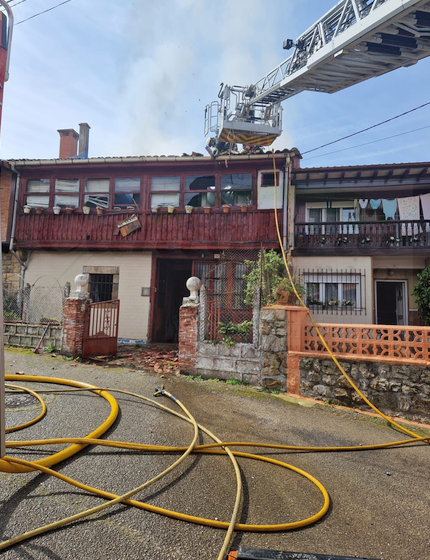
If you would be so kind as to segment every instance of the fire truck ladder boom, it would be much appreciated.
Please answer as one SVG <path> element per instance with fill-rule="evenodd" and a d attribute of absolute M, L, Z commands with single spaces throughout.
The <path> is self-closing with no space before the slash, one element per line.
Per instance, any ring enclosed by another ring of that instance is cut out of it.
<path fill-rule="evenodd" d="M 213 133 L 222 141 L 248 144 L 269 145 L 282 133 L 282 113 L 281 102 L 303 91 L 333 93 L 401 67 L 407 67 L 430 55 L 430 0 L 342 0 L 294 41 L 288 40 L 284 42 L 285 49 L 294 46 L 293 54 L 252 86 L 222 86 L 218 100 L 206 106 L 205 113 L 205 134 Z"/>

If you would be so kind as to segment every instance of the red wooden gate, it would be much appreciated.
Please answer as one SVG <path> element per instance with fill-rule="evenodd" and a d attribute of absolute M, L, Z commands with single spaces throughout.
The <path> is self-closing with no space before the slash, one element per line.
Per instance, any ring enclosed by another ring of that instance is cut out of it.
<path fill-rule="evenodd" d="M 119 311 L 119 299 L 90 304 L 85 315 L 84 332 L 82 356 L 84 358 L 100 355 L 115 355 L 117 351 L 118 325 Z"/>

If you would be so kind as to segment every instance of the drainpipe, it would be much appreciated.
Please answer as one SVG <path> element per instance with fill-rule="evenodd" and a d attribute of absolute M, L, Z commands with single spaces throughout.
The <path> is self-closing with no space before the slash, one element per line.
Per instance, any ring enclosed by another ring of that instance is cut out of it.
<path fill-rule="evenodd" d="M 22 303 L 21 299 L 23 295 L 24 291 L 25 277 L 25 273 L 28 263 L 30 259 L 31 252 L 24 263 L 14 250 L 14 240 L 16 224 L 16 217 L 18 205 L 19 194 L 20 178 L 21 178 L 20 173 L 12 163 L 10 165 L 12 172 L 16 174 L 15 191 L 12 222 L 11 235 L 9 246 L 9 250 L 20 264 L 21 268 L 20 281 L 19 300 L 20 308 Z"/>
<path fill-rule="evenodd" d="M 289 153 L 286 158 L 285 167 L 284 181 L 283 204 L 283 247 L 285 252 L 287 252 L 287 243 L 288 221 L 288 200 L 290 177 L 291 159 Z"/>

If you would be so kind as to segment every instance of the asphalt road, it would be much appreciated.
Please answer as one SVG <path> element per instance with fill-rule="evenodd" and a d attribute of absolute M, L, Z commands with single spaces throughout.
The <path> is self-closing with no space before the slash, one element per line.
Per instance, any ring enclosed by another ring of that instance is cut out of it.
<path fill-rule="evenodd" d="M 332 502 L 328 514 L 315 525 L 291 532 L 271 533 L 235 533 L 232 550 L 244 547 L 398 560 L 429 560 L 430 553 L 429 445 L 417 445 L 387 450 L 333 453 L 268 452 L 272 456 L 309 472 L 327 488 Z M 24 372 L 31 375 L 45 375 L 85 381 L 99 386 L 125 389 L 152 398 L 154 387 L 161 383 L 187 406 L 196 419 L 224 441 L 248 441 L 300 445 L 360 445 L 405 439 L 383 421 L 321 405 L 298 404 L 249 388 L 229 386 L 221 382 L 192 380 L 175 376 L 163 378 L 149 372 L 114 369 L 65 361 L 61 358 L 18 352 L 6 352 L 6 373 Z M 197 558 L 208 560 L 216 558 L 224 537 L 223 530 L 191 524 L 123 505 L 117 505 L 89 518 L 17 545 L 0 554 L 5 560 L 26 559 L 128 559 L 173 560 Z M 16 474 L 0 473 L 0 541 L 5 540 L 29 530 L 100 504 L 102 500 L 41 473 Z M 232 467 L 225 457 L 192 455 L 179 469 L 138 496 L 139 500 L 185 513 L 228 521 L 233 507 L 235 483 Z M 311 483 L 293 472 L 260 462 L 238 459 L 245 480 L 240 522 L 274 524 L 298 520 L 316 513 L 322 505 L 321 494 Z M 177 458 L 170 454 L 152 454 L 98 447 L 90 447 L 55 467 L 61 472 L 88 484 L 117 493 L 123 493 L 155 475 Z M 110 408 L 104 400 L 92 393 L 45 395 L 49 413 L 42 421 L 23 431 L 8 434 L 8 440 L 86 435 L 107 417 Z M 190 425 L 131 397 L 119 395 L 120 417 L 106 435 L 108 439 L 164 445 L 187 445 L 193 436 Z M 7 407 L 7 424 L 14 425 L 33 417 L 39 410 L 32 399 L 22 397 Z M 9 449 L 8 454 L 34 460 L 52 452 L 46 448 Z M 46 384 L 24 383 L 34 389 L 49 388 Z"/>

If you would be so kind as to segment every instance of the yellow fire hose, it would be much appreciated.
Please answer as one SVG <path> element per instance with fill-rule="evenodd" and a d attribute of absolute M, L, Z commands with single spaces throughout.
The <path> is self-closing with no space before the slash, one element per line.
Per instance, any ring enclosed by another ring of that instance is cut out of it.
<path fill-rule="evenodd" d="M 98 506 L 0 543 L 0 550 L 100 511 L 121 502 L 143 509 L 181 520 L 227 530 L 224 541 L 217 560 L 224 560 L 233 531 L 271 532 L 293 530 L 313 524 L 324 516 L 329 507 L 329 496 L 323 485 L 310 474 L 287 463 L 260 455 L 230 450 L 231 447 L 244 447 L 248 446 L 273 449 L 316 452 L 359 451 L 389 448 L 419 442 L 430 443 L 430 437 L 421 437 L 393 420 L 376 408 L 358 388 L 344 370 L 328 346 L 313 318 L 296 289 L 289 268 L 280 233 L 276 205 L 276 184 L 275 185 L 275 222 L 279 242 L 285 267 L 294 292 L 301 305 L 307 309 L 308 316 L 328 354 L 351 385 L 368 406 L 394 427 L 411 436 L 409 439 L 381 444 L 361 446 L 327 447 L 279 445 L 253 442 L 222 442 L 204 426 L 199 425 L 184 405 L 164 389 L 155 393 L 167 396 L 181 408 L 185 415 L 179 413 L 147 397 L 123 390 L 96 387 L 86 383 L 51 377 L 5 375 L 7 381 L 24 381 L 50 383 L 74 387 L 74 389 L 58 389 L 40 392 L 92 391 L 108 401 L 111 408 L 109 416 L 101 425 L 83 438 L 59 438 L 25 441 L 10 441 L 6 443 L 6 448 L 62 444 L 71 444 L 67 448 L 46 458 L 32 462 L 7 456 L 0 459 L 0 471 L 18 473 L 40 470 L 81 489 L 109 500 Z M 198 453 L 228 455 L 235 471 L 237 490 L 232 515 L 229 522 L 198 517 L 162 508 L 132 499 L 133 496 L 160 479 L 180 464 L 191 453 Z M 247 458 L 262 461 L 288 469 L 299 474 L 315 484 L 322 494 L 322 505 L 319 511 L 306 519 L 287 523 L 263 525 L 237 523 L 242 488 L 240 472 L 235 457 Z M 160 474 L 136 488 L 120 496 L 79 482 L 49 468 L 70 457 L 88 445 L 98 445 L 151 452 L 174 452 L 183 454 L 176 461 Z M 115 421 L 118 414 L 118 404 L 111 392 L 116 392 L 139 398 L 193 425 L 193 438 L 188 447 L 148 445 L 99 439 Z M 39 400 L 43 410 L 36 418 L 24 424 L 10 428 L 6 431 L 11 432 L 32 425 L 43 417 L 46 411 L 44 400 L 34 391 L 18 385 L 8 385 L 11 389 L 25 391 Z M 199 429 L 216 443 L 200 445 L 196 445 Z M 273 157 L 274 175 L 276 183 L 276 163 Z"/>

